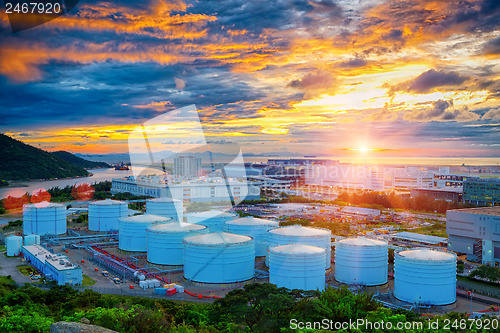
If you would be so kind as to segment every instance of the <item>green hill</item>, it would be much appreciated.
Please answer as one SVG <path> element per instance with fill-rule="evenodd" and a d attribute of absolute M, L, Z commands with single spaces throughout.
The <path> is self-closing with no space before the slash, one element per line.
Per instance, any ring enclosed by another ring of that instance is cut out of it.
<path fill-rule="evenodd" d="M 7 180 L 25 180 L 42 179 L 65 178 L 81 176 L 87 176 L 90 174 L 83 168 L 73 164 L 53 154 L 26 144 L 0 133 L 0 179 Z"/>
<path fill-rule="evenodd" d="M 68 162 L 83 168 L 85 169 L 102 168 L 108 168 L 112 167 L 108 164 L 104 162 L 99 162 L 89 161 L 87 160 L 74 155 L 71 153 L 64 151 L 57 151 L 51 153 L 56 156 L 63 159 Z"/>

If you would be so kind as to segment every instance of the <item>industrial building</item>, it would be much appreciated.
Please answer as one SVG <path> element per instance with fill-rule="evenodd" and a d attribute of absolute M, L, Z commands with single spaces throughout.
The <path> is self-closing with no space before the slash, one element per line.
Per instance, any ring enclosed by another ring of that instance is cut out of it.
<path fill-rule="evenodd" d="M 41 235 L 56 235 L 65 234 L 67 226 L 66 215 L 66 205 L 50 202 L 42 202 L 35 204 L 25 204 L 23 207 L 23 233 L 26 235 L 34 234 Z"/>
<path fill-rule="evenodd" d="M 349 214 L 367 216 L 380 216 L 381 212 L 377 209 L 372 209 L 360 207 L 350 206 L 346 206 L 342 208 L 341 212 L 345 214 Z"/>
<path fill-rule="evenodd" d="M 174 156 L 174 175 L 177 177 L 197 177 L 201 175 L 202 165 L 202 159 L 199 157 L 187 155 L 183 155 L 179 156 Z"/>
<path fill-rule="evenodd" d="M 495 207 L 473 208 L 453 210 L 447 211 L 446 218 L 446 230 L 449 237 L 448 242 L 448 249 L 458 253 L 466 253 L 469 260 L 478 260 L 483 264 L 499 266 L 500 260 L 500 205 Z"/>
<path fill-rule="evenodd" d="M 474 204 L 480 206 L 496 206 L 500 205 L 500 178 L 491 178 L 493 177 L 485 178 L 473 177 L 469 177 L 464 180 L 463 185 L 463 199 L 464 203 L 469 203 Z"/>
<path fill-rule="evenodd" d="M 24 258 L 45 275 L 46 279 L 56 281 L 58 285 L 62 285 L 77 286 L 82 284 L 83 279 L 81 267 L 70 262 L 66 256 L 61 254 L 53 254 L 45 248 L 36 244 L 34 245 L 26 245 L 22 247 L 22 251 Z"/>
<path fill-rule="evenodd" d="M 392 240 L 400 240 L 408 242 L 412 242 L 426 245 L 443 246 L 447 246 L 448 243 L 447 238 L 429 235 L 420 234 L 405 231 L 399 232 L 391 235 Z"/>

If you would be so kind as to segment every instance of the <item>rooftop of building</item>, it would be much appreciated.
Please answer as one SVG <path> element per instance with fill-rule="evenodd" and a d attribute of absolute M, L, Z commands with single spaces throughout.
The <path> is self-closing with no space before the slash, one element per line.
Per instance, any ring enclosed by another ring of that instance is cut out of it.
<path fill-rule="evenodd" d="M 420 234 L 404 231 L 392 235 L 393 238 L 396 238 L 405 240 L 418 242 L 433 245 L 441 243 L 445 243 L 447 242 L 447 238 L 429 235 Z"/>
<path fill-rule="evenodd" d="M 69 270 L 78 268 L 78 265 L 73 264 L 69 261 L 68 257 L 62 254 L 55 254 L 38 244 L 32 245 L 26 245 L 22 247 L 42 262 L 49 264 L 58 270 Z"/>
<path fill-rule="evenodd" d="M 500 206 L 494 206 L 492 207 L 486 207 L 470 208 L 451 210 L 454 211 L 464 212 L 466 213 L 484 215 L 496 216 L 500 216 Z"/>

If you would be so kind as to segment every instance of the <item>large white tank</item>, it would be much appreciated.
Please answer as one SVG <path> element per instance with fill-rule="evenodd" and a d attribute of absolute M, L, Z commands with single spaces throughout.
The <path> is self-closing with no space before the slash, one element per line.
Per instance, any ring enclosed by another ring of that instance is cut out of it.
<path fill-rule="evenodd" d="M 161 198 L 149 199 L 146 202 L 146 213 L 171 218 L 173 222 L 179 221 L 183 223 L 183 204 L 181 200 L 180 200 L 165 197 Z"/>
<path fill-rule="evenodd" d="M 204 283 L 216 283 L 218 284 L 240 282 L 248 280 L 254 277 L 255 271 L 255 242 L 251 237 L 221 232 L 192 236 L 184 238 L 184 277 L 188 280 Z"/>
<path fill-rule="evenodd" d="M 23 243 L 23 238 L 19 236 L 12 235 L 12 236 L 7 237 L 6 240 L 7 256 L 16 256 L 20 254 Z"/>
<path fill-rule="evenodd" d="M 215 210 L 209 210 L 211 211 L 198 212 L 194 213 L 186 214 L 188 224 L 189 223 L 200 224 L 208 227 L 211 232 L 221 232 L 225 222 L 230 220 L 237 219 L 239 215 L 231 213 Z"/>
<path fill-rule="evenodd" d="M 89 203 L 88 208 L 88 217 L 89 221 L 88 225 L 88 229 L 94 231 L 103 231 L 118 230 L 119 223 L 118 220 L 123 217 L 127 217 L 128 211 L 128 205 L 126 202 L 108 199 L 105 200 L 97 201 Z"/>
<path fill-rule="evenodd" d="M 23 232 L 25 235 L 36 234 L 40 235 L 53 234 L 65 234 L 67 225 L 66 220 L 66 209 L 65 205 L 49 202 L 43 202 L 35 204 L 25 204 L 23 207 Z"/>
<path fill-rule="evenodd" d="M 129 217 L 119 218 L 119 249 L 127 251 L 147 252 L 147 234 L 146 230 L 150 225 L 167 223 L 171 219 L 164 217 L 155 215 L 145 214 L 143 215 L 137 215 Z"/>
<path fill-rule="evenodd" d="M 288 245 L 278 246 L 269 248 L 269 282 L 279 287 L 285 287 L 289 289 L 316 290 L 323 290 L 325 287 L 325 267 L 326 253 L 325 248 L 300 244 L 292 244 Z"/>
<path fill-rule="evenodd" d="M 431 305 L 444 305 L 456 302 L 456 265 L 457 259 L 455 254 L 426 248 L 417 248 L 419 249 L 406 250 L 395 253 L 394 280 L 394 293 L 395 297 L 406 302 Z"/>
<path fill-rule="evenodd" d="M 266 238 L 269 247 L 292 244 L 301 244 L 320 247 L 324 248 L 326 252 L 325 265 L 326 269 L 330 268 L 331 262 L 331 231 L 326 229 L 320 228 L 305 227 L 298 225 L 289 226 L 280 228 L 272 229 L 267 232 Z M 268 253 L 266 256 L 266 263 L 268 266 Z"/>
<path fill-rule="evenodd" d="M 209 232 L 208 227 L 202 225 L 179 223 L 176 222 L 164 224 L 154 225 L 147 228 L 147 259 L 150 263 L 165 265 L 184 265 L 184 247 L 183 240 L 186 236 L 190 236 L 200 234 L 205 234 Z"/>
<path fill-rule="evenodd" d="M 340 282 L 348 284 L 355 284 L 369 286 L 385 284 L 387 282 L 388 266 L 388 245 L 386 241 L 377 240 L 361 237 L 359 238 L 349 238 L 340 240 L 335 243 L 335 279 Z"/>
<path fill-rule="evenodd" d="M 266 232 L 271 229 L 278 228 L 280 223 L 273 221 L 259 218 L 251 217 L 245 217 L 228 221 L 227 221 L 223 227 L 223 231 L 230 233 L 248 236 L 254 238 L 255 242 L 255 252 L 256 257 L 265 256 L 267 252 L 267 243 L 265 239 Z"/>
<path fill-rule="evenodd" d="M 33 235 L 28 235 L 24 236 L 23 244 L 27 246 L 27 245 L 31 245 L 40 244 L 40 237 L 41 236 L 32 234 Z"/>

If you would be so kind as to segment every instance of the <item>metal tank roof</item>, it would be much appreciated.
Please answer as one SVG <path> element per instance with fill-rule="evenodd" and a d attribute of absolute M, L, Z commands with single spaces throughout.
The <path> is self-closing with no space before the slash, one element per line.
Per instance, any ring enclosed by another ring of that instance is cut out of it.
<path fill-rule="evenodd" d="M 162 222 L 166 222 L 171 220 L 171 218 L 168 218 L 156 215 L 148 214 L 144 214 L 142 215 L 138 215 L 127 217 L 120 218 L 121 221 L 130 222 L 141 223 Z"/>
<path fill-rule="evenodd" d="M 330 230 L 319 228 L 306 227 L 298 225 L 293 225 L 295 226 L 290 226 L 274 229 L 269 230 L 269 233 L 277 234 L 287 236 L 297 236 L 301 237 L 316 236 L 322 235 L 323 236 L 331 234 Z"/>
<path fill-rule="evenodd" d="M 123 201 L 114 200 L 110 199 L 104 199 L 106 200 L 101 200 L 92 202 L 89 204 L 94 205 L 105 205 L 103 206 L 112 205 L 122 205 L 127 203 Z"/>
<path fill-rule="evenodd" d="M 160 233 L 186 232 L 198 230 L 202 230 L 207 229 L 207 227 L 202 225 L 196 224 L 190 224 L 182 223 L 184 224 L 174 223 L 176 222 L 172 223 L 160 224 L 148 227 L 147 230 L 151 232 Z"/>
<path fill-rule="evenodd" d="M 255 225 L 255 226 L 259 225 L 266 226 L 272 226 L 279 225 L 279 223 L 275 221 L 264 219 L 252 217 L 245 217 L 233 220 L 232 220 L 225 222 L 226 224 L 237 225 L 251 226 Z"/>
<path fill-rule="evenodd" d="M 58 207 L 58 208 L 62 207 L 66 208 L 66 206 L 62 204 L 58 203 L 50 202 L 39 202 L 41 203 L 32 204 L 34 203 L 24 204 L 23 207 L 30 208 L 35 208 L 39 209 L 44 208 L 51 208 Z"/>
<path fill-rule="evenodd" d="M 388 243 L 386 241 L 371 239 L 364 237 L 359 237 L 355 238 L 349 238 L 338 240 L 337 243 L 341 243 L 346 245 L 359 246 L 387 246 Z"/>
<path fill-rule="evenodd" d="M 456 261 L 456 255 L 451 253 L 429 249 L 415 249 L 413 250 L 409 250 L 399 251 L 398 254 L 402 257 L 415 260 L 422 261 Z"/>
<path fill-rule="evenodd" d="M 233 234 L 222 232 L 215 232 L 217 233 L 212 233 L 200 235 L 190 236 L 185 238 L 184 241 L 186 243 L 197 244 L 211 246 L 215 246 L 229 244 L 233 244 L 244 243 L 252 240 L 251 237 Z"/>
<path fill-rule="evenodd" d="M 286 254 L 299 255 L 318 254 L 325 253 L 325 249 L 320 247 L 306 245 L 300 244 L 292 244 L 288 245 L 285 245 L 281 246 L 271 247 L 270 250 L 271 251 L 275 253 L 280 253 Z"/>

